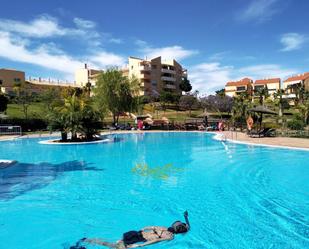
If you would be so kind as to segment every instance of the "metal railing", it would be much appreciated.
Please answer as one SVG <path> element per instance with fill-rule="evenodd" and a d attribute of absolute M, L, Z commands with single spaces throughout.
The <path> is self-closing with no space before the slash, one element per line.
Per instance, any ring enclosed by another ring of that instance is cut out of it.
<path fill-rule="evenodd" d="M 21 126 L 0 126 L 0 136 L 3 135 L 17 135 L 21 136 L 22 134 L 22 130 Z"/>

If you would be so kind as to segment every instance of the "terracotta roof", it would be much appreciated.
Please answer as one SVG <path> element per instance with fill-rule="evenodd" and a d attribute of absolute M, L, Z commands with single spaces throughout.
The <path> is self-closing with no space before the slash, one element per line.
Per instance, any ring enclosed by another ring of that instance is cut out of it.
<path fill-rule="evenodd" d="M 252 83 L 252 80 L 248 78 L 244 78 L 239 81 L 229 82 L 228 83 L 227 81 L 226 86 L 239 86 L 248 85 Z"/>
<path fill-rule="evenodd" d="M 260 85 L 258 84 L 262 85 L 272 83 L 280 83 L 280 78 L 270 78 L 268 79 L 264 79 L 256 80 L 254 84 L 256 85 Z"/>
<path fill-rule="evenodd" d="M 298 75 L 297 75 L 290 77 L 283 82 L 298 81 L 305 80 L 309 78 L 309 72 L 306 72 L 306 73 Z"/>

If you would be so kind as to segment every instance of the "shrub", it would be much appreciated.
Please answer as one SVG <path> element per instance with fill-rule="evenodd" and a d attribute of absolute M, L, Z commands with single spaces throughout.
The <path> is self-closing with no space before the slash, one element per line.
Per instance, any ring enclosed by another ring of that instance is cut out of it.
<path fill-rule="evenodd" d="M 305 123 L 304 122 L 300 117 L 296 116 L 291 120 L 289 122 L 288 120 L 287 127 L 293 130 L 303 130 L 305 126 Z"/>

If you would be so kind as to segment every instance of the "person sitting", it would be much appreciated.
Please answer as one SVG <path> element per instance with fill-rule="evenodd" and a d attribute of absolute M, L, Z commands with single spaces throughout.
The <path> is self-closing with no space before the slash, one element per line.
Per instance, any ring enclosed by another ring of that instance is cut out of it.
<path fill-rule="evenodd" d="M 185 233 L 190 230 L 190 226 L 188 218 L 188 213 L 187 210 L 184 214 L 186 224 L 180 221 L 176 221 L 169 227 L 151 226 L 145 227 L 138 231 L 131 231 L 124 233 L 122 239 L 114 243 L 105 242 L 100 239 L 89 239 L 85 238 L 81 240 L 74 246 L 69 249 L 84 249 L 85 247 L 80 246 L 80 243 L 83 242 L 105 246 L 110 248 L 119 249 L 133 248 L 142 247 L 163 241 L 168 241 L 174 239 L 175 234 Z"/>

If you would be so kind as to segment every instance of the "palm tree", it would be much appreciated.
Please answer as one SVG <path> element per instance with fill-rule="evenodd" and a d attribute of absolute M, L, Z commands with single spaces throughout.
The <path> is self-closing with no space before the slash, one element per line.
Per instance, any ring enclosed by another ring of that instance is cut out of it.
<path fill-rule="evenodd" d="M 251 108 L 252 104 L 250 98 L 250 97 L 247 93 L 243 93 L 236 97 L 234 97 L 233 105 L 232 110 L 232 117 L 235 125 L 235 122 L 245 123 L 246 119 L 247 118 L 249 114 L 248 110 Z"/>
<path fill-rule="evenodd" d="M 52 111 L 49 115 L 50 127 L 53 130 L 60 130 L 62 135 L 62 141 L 67 141 L 67 134 L 71 133 L 71 141 L 77 141 L 77 134 L 79 133 L 83 135 L 86 140 L 92 140 L 94 136 L 99 128 L 100 114 L 95 108 L 91 100 L 87 94 L 77 96 L 74 92 L 73 95 L 70 95 L 64 98 L 63 102 L 58 102 L 56 107 L 54 107 Z"/>
<path fill-rule="evenodd" d="M 269 96 L 268 90 L 267 87 L 265 87 L 257 89 L 257 93 L 259 97 L 259 104 L 262 105 L 264 104 L 265 98 L 266 100 Z"/>
<path fill-rule="evenodd" d="M 274 98 L 278 100 L 279 111 L 278 114 L 279 118 L 278 122 L 281 123 L 282 123 L 283 111 L 284 111 L 283 108 L 283 96 L 285 95 L 285 91 L 282 89 L 278 89 L 280 90 L 276 90 L 278 91 L 274 93 Z"/>

